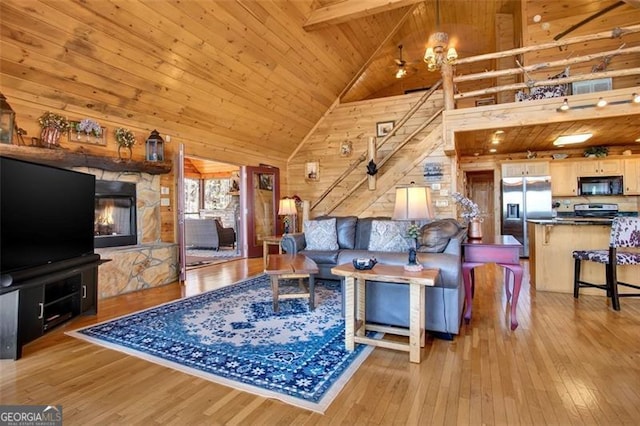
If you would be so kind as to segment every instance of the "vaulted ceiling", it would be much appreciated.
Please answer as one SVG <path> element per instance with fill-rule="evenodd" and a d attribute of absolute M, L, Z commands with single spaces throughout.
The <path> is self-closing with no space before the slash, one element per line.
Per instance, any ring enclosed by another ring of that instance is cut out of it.
<path fill-rule="evenodd" d="M 340 2 L 329 0 L 262 1 L 246 0 L 203 1 L 157 0 L 3 0 L 0 4 L 0 90 L 18 113 L 19 124 L 36 132 L 38 116 L 48 109 L 65 113 L 69 118 L 92 117 L 113 126 L 127 126 L 142 132 L 154 129 L 191 144 L 196 151 L 218 150 L 220 159 L 242 156 L 250 161 L 287 158 L 337 99 L 347 102 L 427 87 L 439 79 L 439 74 L 427 72 L 422 59 L 429 34 L 437 27 L 436 0 L 351 0 Z M 520 20 L 520 0 L 441 0 L 439 28 L 449 33 L 461 58 L 495 51 L 495 14 L 511 14 Z M 577 8 L 595 10 L 616 1 L 564 0 L 565 16 L 575 13 Z M 402 80 L 395 79 L 395 63 L 400 43 L 410 74 Z M 543 6 L 561 3 L 550 0 L 528 0 Z"/>

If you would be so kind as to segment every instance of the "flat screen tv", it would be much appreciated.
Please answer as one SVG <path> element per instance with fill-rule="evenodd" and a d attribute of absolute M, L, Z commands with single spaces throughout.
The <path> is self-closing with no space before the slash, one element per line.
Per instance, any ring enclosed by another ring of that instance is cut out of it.
<path fill-rule="evenodd" d="M 94 252 L 94 220 L 95 176 L 73 171 L 0 156 L 0 271 L 4 286 L 13 273 L 22 274 L 25 270 L 93 254 Z"/>

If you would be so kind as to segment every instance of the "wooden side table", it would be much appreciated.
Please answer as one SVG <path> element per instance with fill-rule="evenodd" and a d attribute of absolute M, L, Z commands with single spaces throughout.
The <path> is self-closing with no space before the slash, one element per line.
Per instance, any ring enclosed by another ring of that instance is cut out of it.
<path fill-rule="evenodd" d="M 263 237 L 263 256 L 264 268 L 267 268 L 267 263 L 269 252 L 269 245 L 277 245 L 279 249 L 279 254 L 282 254 L 282 248 L 280 244 L 282 240 L 283 235 L 274 235 L 272 236 L 267 236 Z"/>
<path fill-rule="evenodd" d="M 462 244 L 464 251 L 464 260 L 462 265 L 466 308 L 464 316 L 466 324 L 470 322 L 472 311 L 472 296 L 475 285 L 472 273 L 472 268 L 490 263 L 495 263 L 505 268 L 507 272 L 505 276 L 505 289 L 507 296 L 507 301 L 511 301 L 510 329 L 514 330 L 518 327 L 518 323 L 516 314 L 523 273 L 523 269 L 519 261 L 519 254 L 522 244 L 511 235 L 497 235 L 485 237 L 481 239 L 470 239 Z M 509 290 L 510 273 L 514 275 L 513 296 Z"/>
<path fill-rule="evenodd" d="M 439 273 L 439 269 L 426 269 L 414 272 L 406 271 L 403 266 L 377 264 L 370 270 L 356 270 L 352 264 L 343 264 L 331 269 L 333 274 L 345 277 L 345 346 L 347 350 L 353 351 L 356 343 L 360 343 L 408 352 L 410 362 L 421 363 L 421 349 L 425 344 L 425 286 L 434 286 Z M 365 287 L 366 280 L 371 280 L 402 284 L 409 284 L 410 296 L 409 311 L 410 323 L 409 330 L 399 327 L 383 326 L 366 323 L 365 312 Z M 409 343 L 395 342 L 382 339 L 373 339 L 365 336 L 365 330 L 377 331 L 405 336 L 409 336 Z M 356 281 L 358 286 L 357 291 L 357 301 L 354 300 L 354 292 Z M 354 322 L 354 303 L 357 303 L 356 317 Z"/>
<path fill-rule="evenodd" d="M 304 298 L 309 298 L 309 309 L 314 310 L 314 290 L 315 276 L 319 271 L 316 263 L 312 260 L 301 254 L 292 255 L 290 254 L 269 255 L 267 267 L 265 269 L 265 273 L 270 275 L 273 298 L 273 306 L 274 312 L 279 312 L 279 299 Z M 295 279 L 299 279 L 299 283 L 302 288 L 302 278 L 308 278 L 309 282 L 308 291 L 300 293 L 279 294 L 279 279 Z"/>

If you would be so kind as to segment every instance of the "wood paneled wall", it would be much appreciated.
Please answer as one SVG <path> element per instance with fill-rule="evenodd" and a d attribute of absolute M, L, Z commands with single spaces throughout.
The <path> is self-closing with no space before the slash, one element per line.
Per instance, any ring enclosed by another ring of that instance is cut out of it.
<path fill-rule="evenodd" d="M 331 111 L 322 121 L 290 160 L 287 169 L 288 184 L 283 187 L 283 195 L 296 195 L 313 203 L 350 165 L 366 152 L 369 137 L 376 137 L 376 123 L 387 121 L 398 122 L 411 107 L 416 104 L 422 93 L 404 95 L 342 104 Z M 392 160 L 385 164 L 378 173 L 378 183 L 376 191 L 371 191 L 364 184 L 339 208 L 330 214 L 365 216 L 391 216 L 395 197 L 395 186 L 413 181 L 419 184 L 426 184 L 423 173 L 425 163 L 437 163 L 442 167 L 443 175 L 440 181 L 430 182 L 440 184 L 440 189 L 432 192 L 438 217 L 450 217 L 454 214 L 449 193 L 455 186 L 452 182 L 453 159 L 443 153 L 441 135 L 441 121 L 437 120 L 425 129 Z M 442 95 L 438 90 L 422 107 L 377 154 L 378 162 L 400 141 L 412 132 L 442 106 Z M 311 218 L 323 214 L 358 181 L 366 176 L 366 160 L 323 201 L 311 213 Z M 319 180 L 311 181 L 305 179 L 305 163 L 309 161 L 319 161 Z M 340 156 L 340 144 L 350 141 L 353 149 L 351 156 Z"/>

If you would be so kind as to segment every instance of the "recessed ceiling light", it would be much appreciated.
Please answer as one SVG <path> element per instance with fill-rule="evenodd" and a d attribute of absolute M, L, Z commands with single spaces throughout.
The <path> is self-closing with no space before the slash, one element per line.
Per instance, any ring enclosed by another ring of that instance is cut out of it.
<path fill-rule="evenodd" d="M 603 98 L 601 96 L 596 104 L 597 107 L 603 107 L 607 105 L 607 101 Z"/>
<path fill-rule="evenodd" d="M 592 133 L 586 133 L 584 134 L 566 135 L 558 137 L 553 143 L 553 145 L 557 146 L 569 144 L 573 144 L 585 142 L 587 140 L 592 137 Z"/>
<path fill-rule="evenodd" d="M 495 145 L 499 144 L 500 142 L 500 140 L 498 139 L 492 139 L 492 144 Z"/>
<path fill-rule="evenodd" d="M 475 152 L 474 155 L 474 156 L 478 156 L 481 154 L 479 152 Z"/>
<path fill-rule="evenodd" d="M 633 93 L 632 96 L 632 101 L 635 103 L 640 103 L 640 94 L 636 93 Z"/>
<path fill-rule="evenodd" d="M 493 148 L 489 150 L 490 153 L 494 153 L 498 151 L 494 148 Z"/>
<path fill-rule="evenodd" d="M 504 130 L 498 130 L 494 133 L 497 135 L 499 134 L 503 134 L 505 133 Z"/>
<path fill-rule="evenodd" d="M 636 142 L 640 142 L 640 138 L 638 138 L 634 141 Z"/>

